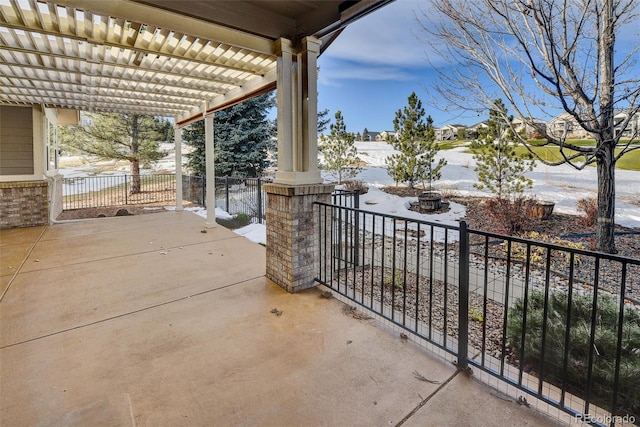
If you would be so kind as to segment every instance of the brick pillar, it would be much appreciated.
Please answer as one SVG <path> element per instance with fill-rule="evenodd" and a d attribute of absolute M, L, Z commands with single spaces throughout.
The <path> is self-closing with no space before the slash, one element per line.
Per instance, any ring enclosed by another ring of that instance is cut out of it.
<path fill-rule="evenodd" d="M 318 208 L 312 204 L 318 202 L 330 203 L 334 186 L 325 184 L 303 185 L 268 184 L 263 186 L 267 195 L 266 219 L 267 229 L 267 254 L 266 277 L 289 292 L 294 293 L 315 286 L 314 279 L 318 273 L 320 255 L 319 251 Z"/>
<path fill-rule="evenodd" d="M 17 182 L 4 182 L 0 183 L 0 229 L 16 227 L 26 227 L 49 224 L 49 185 L 47 181 L 19 181 Z"/>

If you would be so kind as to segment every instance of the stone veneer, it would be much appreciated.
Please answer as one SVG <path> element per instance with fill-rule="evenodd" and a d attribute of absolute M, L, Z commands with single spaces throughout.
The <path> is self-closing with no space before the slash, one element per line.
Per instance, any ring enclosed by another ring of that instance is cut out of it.
<path fill-rule="evenodd" d="M 49 199 L 48 190 L 49 186 L 47 181 L 27 181 L 23 182 L 0 182 L 0 229 L 19 227 L 24 227 L 49 224 Z"/>
<path fill-rule="evenodd" d="M 318 272 L 320 255 L 319 251 L 318 220 L 318 210 L 312 203 L 317 202 L 330 203 L 334 186 L 324 184 L 302 185 L 265 184 L 264 188 L 267 195 L 266 220 L 267 227 L 266 246 L 267 259 L 266 272 L 266 277 L 289 292 L 297 292 L 315 286 L 314 279 Z"/>

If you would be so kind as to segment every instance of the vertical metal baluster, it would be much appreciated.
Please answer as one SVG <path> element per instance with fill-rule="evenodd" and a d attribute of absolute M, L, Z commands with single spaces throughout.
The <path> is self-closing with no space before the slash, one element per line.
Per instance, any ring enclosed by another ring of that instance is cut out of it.
<path fill-rule="evenodd" d="M 614 372 L 613 389 L 610 413 L 613 414 L 617 414 L 616 410 L 619 386 L 620 374 L 620 368 L 622 353 L 622 340 L 624 323 L 626 287 L 627 275 L 627 263 L 626 261 L 622 263 L 621 285 L 619 301 L 618 326 L 617 335 L 616 352 Z"/>
<path fill-rule="evenodd" d="M 504 376 L 505 357 L 506 349 L 506 341 L 508 313 L 509 291 L 510 285 L 511 263 L 511 256 L 512 252 L 511 245 L 512 241 L 507 239 L 507 257 L 506 272 L 505 283 L 504 306 L 504 310 L 502 330 L 501 344 L 500 367 L 500 375 Z"/>
<path fill-rule="evenodd" d="M 589 415 L 589 408 L 591 396 L 592 376 L 593 375 L 594 351 L 595 334 L 597 319 L 597 313 L 598 311 L 597 306 L 599 279 L 600 259 L 597 255 L 595 259 L 594 278 L 593 293 L 592 312 L 590 336 L 588 362 L 587 385 L 585 392 L 585 406 L 584 413 Z"/>
<path fill-rule="evenodd" d="M 567 384 L 570 339 L 571 323 L 571 317 L 573 294 L 574 267 L 575 257 L 575 253 L 571 250 L 569 261 L 569 270 L 568 287 L 567 302 L 566 325 L 563 353 L 563 361 L 562 380 L 561 395 L 559 404 L 563 409 L 564 405 Z"/>
<path fill-rule="evenodd" d="M 548 316 L 550 287 L 550 274 L 551 252 L 551 248 L 547 247 L 547 252 L 545 268 L 545 290 L 543 310 L 542 340 L 541 344 L 540 361 L 539 381 L 538 388 L 538 395 L 542 397 L 542 391 L 544 380 L 545 351 L 547 332 Z"/>

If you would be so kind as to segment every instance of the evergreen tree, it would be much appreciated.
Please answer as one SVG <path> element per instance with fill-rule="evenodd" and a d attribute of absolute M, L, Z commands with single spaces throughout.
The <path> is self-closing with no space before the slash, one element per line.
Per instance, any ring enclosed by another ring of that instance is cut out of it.
<path fill-rule="evenodd" d="M 368 129 L 366 127 L 363 129 L 361 141 L 370 141 L 370 138 Z"/>
<path fill-rule="evenodd" d="M 497 108 L 490 110 L 487 128 L 481 130 L 479 136 L 480 140 L 475 146 L 480 150 L 474 157 L 476 164 L 475 170 L 478 175 L 478 183 L 474 183 L 474 187 L 481 190 L 485 189 L 493 193 L 500 199 L 507 198 L 513 200 L 521 195 L 524 190 L 532 187 L 533 181 L 524 175 L 533 169 L 535 163 L 531 160 L 517 156 L 513 142 L 516 138 L 509 125 L 514 118 L 507 116 L 507 109 L 499 98 L 495 103 Z"/>
<path fill-rule="evenodd" d="M 329 172 L 338 179 L 339 184 L 343 183 L 343 179 L 355 177 L 362 168 L 360 166 L 361 160 L 358 156 L 354 143 L 355 138 L 353 133 L 347 132 L 343 117 L 340 111 L 335 112 L 335 123 L 330 125 L 330 135 L 322 139 L 320 149 L 324 156 L 324 160 L 322 163 L 323 168 Z"/>
<path fill-rule="evenodd" d="M 89 124 L 84 126 L 61 126 L 60 133 L 60 140 L 62 145 L 86 154 L 94 155 L 104 159 L 125 160 L 129 161 L 132 178 L 132 183 L 130 191 L 133 195 L 140 192 L 140 167 L 148 165 L 163 158 L 167 153 L 159 149 L 159 143 L 162 136 L 159 130 L 162 126 L 159 121 L 150 116 L 134 114 L 102 113 L 88 113 L 84 116 L 88 118 Z"/>
<path fill-rule="evenodd" d="M 325 109 L 317 113 L 317 128 L 318 134 L 322 134 L 325 131 L 331 120 L 328 116 L 329 114 L 329 109 Z"/>
<path fill-rule="evenodd" d="M 269 154 L 275 147 L 274 137 L 276 128 L 274 122 L 268 118 L 269 109 L 274 105 L 273 93 L 267 93 L 215 113 L 214 122 L 215 170 L 217 176 L 239 175 L 253 177 L 260 176 L 266 168 L 270 165 Z M 183 136 L 184 142 L 193 147 L 193 151 L 185 156 L 188 158 L 187 166 L 195 176 L 204 176 L 206 172 L 204 119 L 185 127 Z"/>
<path fill-rule="evenodd" d="M 413 91 L 408 98 L 408 105 L 396 112 L 396 116 L 393 123 L 397 138 L 391 138 L 387 140 L 399 153 L 387 157 L 387 169 L 389 174 L 397 183 L 406 182 L 410 188 L 414 188 L 416 183 L 420 181 L 429 181 L 428 189 L 432 189 L 432 182 L 441 178 L 441 170 L 447 163 L 444 158 L 435 163 L 435 158 L 440 149 L 435 140 L 435 131 L 432 117 L 428 116 L 425 123 L 424 117 L 426 113 L 417 95 Z"/>
<path fill-rule="evenodd" d="M 166 118 L 162 117 L 153 117 L 156 124 L 156 128 L 160 135 L 160 140 L 164 142 L 169 142 L 169 143 L 174 141 L 174 127 L 170 120 Z"/>

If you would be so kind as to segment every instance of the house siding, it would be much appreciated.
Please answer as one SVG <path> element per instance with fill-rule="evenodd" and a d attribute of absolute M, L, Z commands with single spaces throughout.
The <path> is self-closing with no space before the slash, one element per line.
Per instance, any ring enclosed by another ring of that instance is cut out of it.
<path fill-rule="evenodd" d="M 34 154 L 33 131 L 33 115 L 31 108 L 10 106 L 0 106 L 0 175 L 30 175 L 34 174 Z"/>

